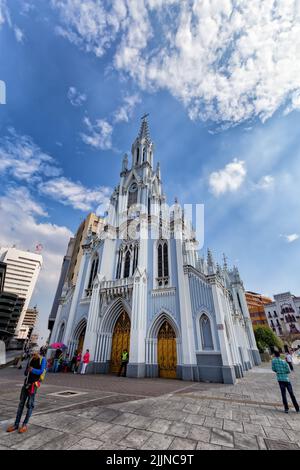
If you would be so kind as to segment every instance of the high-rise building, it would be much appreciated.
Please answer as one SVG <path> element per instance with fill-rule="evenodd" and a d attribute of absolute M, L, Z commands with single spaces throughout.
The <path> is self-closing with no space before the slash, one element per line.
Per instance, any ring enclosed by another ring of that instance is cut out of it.
<path fill-rule="evenodd" d="M 1 293 L 4 289 L 4 284 L 6 272 L 6 263 L 0 262 L 0 291 Z"/>
<path fill-rule="evenodd" d="M 98 216 L 91 212 L 82 222 L 79 227 L 76 233 L 74 243 L 70 265 L 68 273 L 68 285 L 74 287 L 76 284 L 81 261 L 83 252 L 82 246 L 84 241 L 89 233 L 96 235 L 103 227 L 104 223 L 102 218 Z"/>
<path fill-rule="evenodd" d="M 0 261 L 0 339 L 6 342 L 12 338 L 15 332 L 16 327 L 24 305 L 24 300 L 17 295 L 9 292 L 5 292 L 4 289 L 6 269 L 6 264 Z"/>
<path fill-rule="evenodd" d="M 265 310 L 264 306 L 272 302 L 272 299 L 261 294 L 249 291 L 246 291 L 245 295 L 251 319 L 253 326 L 258 325 L 263 325 L 268 326 L 268 322 L 267 318 L 265 314 Z"/>
<path fill-rule="evenodd" d="M 35 306 L 34 308 L 29 308 L 27 309 L 24 317 L 23 322 L 20 328 L 18 336 L 19 339 L 27 339 L 31 338 L 33 330 L 34 330 L 37 320 L 38 316 L 38 310 Z"/>
<path fill-rule="evenodd" d="M 59 280 L 51 310 L 48 321 L 48 327 L 51 333 L 54 324 L 57 313 L 58 308 L 60 299 L 62 295 L 63 288 L 66 282 L 69 270 L 70 264 L 75 242 L 75 238 L 70 238 L 68 245 L 66 254 L 63 259 Z"/>
<path fill-rule="evenodd" d="M 103 229 L 103 219 L 97 216 L 93 213 L 90 213 L 82 222 L 77 230 L 75 237 L 70 239 L 68 244 L 67 251 L 62 264 L 60 276 L 55 296 L 49 318 L 48 325 L 49 330 L 52 331 L 61 298 L 63 294 L 63 291 L 76 286 L 77 279 L 83 252 L 82 245 L 84 241 L 89 233 L 95 235 Z"/>
<path fill-rule="evenodd" d="M 127 370 L 128 377 L 162 377 L 188 380 L 233 383 L 247 370 L 260 363 L 260 358 L 245 297 L 244 287 L 237 268 L 230 269 L 225 261 L 222 267 L 215 263 L 210 250 L 206 259 L 199 254 L 195 231 L 177 201 L 170 209 L 163 191 L 160 165 L 154 166 L 154 146 L 150 136 L 147 120 L 144 115 L 139 133 L 132 145 L 132 160 L 130 166 L 127 154 L 123 158 L 120 179 L 111 196 L 109 208 L 103 230 L 83 232 L 78 245 L 78 252 L 83 245 L 83 253 L 76 269 L 75 287 L 70 285 L 62 297 L 51 336 L 51 342 L 61 341 L 67 345 L 70 358 L 76 350 L 89 350 L 91 360 L 86 371 L 99 373 L 118 372 L 121 354 L 125 348 L 130 352 Z"/>
<path fill-rule="evenodd" d="M 6 273 L 4 287 L 5 292 L 7 292 L 15 294 L 24 301 L 24 305 L 16 327 L 15 336 L 18 338 L 21 327 L 33 292 L 35 287 L 36 283 L 42 264 L 43 259 L 40 254 L 20 250 L 16 248 L 8 248 L 0 247 L 0 261 L 6 263 Z"/>

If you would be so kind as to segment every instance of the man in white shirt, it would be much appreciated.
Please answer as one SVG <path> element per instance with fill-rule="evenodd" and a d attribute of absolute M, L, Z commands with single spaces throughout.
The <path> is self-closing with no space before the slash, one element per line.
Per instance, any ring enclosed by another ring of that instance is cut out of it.
<path fill-rule="evenodd" d="M 293 371 L 294 370 L 293 365 L 293 359 L 291 354 L 289 353 L 291 352 L 287 352 L 286 355 L 286 362 L 287 362 L 289 366 L 291 371 Z"/>

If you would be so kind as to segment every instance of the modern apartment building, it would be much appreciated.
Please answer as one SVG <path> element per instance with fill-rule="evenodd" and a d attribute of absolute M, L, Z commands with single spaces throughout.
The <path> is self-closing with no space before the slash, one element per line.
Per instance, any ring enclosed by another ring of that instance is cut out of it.
<path fill-rule="evenodd" d="M 23 308 L 16 327 L 15 336 L 20 339 L 19 336 L 30 300 L 34 290 L 42 264 L 43 260 L 42 256 L 39 254 L 27 251 L 23 251 L 16 248 L 8 248 L 0 247 L 0 261 L 6 264 L 6 274 L 4 284 L 4 291 L 10 293 L 14 294 L 24 301 Z"/>
<path fill-rule="evenodd" d="M 248 308 L 253 326 L 259 325 L 263 325 L 268 326 L 268 322 L 267 318 L 265 314 L 265 310 L 264 306 L 272 302 L 272 299 L 261 294 L 249 291 L 246 291 L 245 295 Z"/>
<path fill-rule="evenodd" d="M 59 280 L 48 323 L 48 327 L 51 332 L 56 318 L 60 300 L 63 294 L 63 289 L 75 288 L 83 253 L 82 246 L 88 234 L 96 235 L 96 234 L 100 233 L 104 226 L 103 219 L 91 212 L 82 222 L 77 230 L 75 237 L 70 239 L 68 245 L 66 254 L 64 257 L 61 269 Z"/>

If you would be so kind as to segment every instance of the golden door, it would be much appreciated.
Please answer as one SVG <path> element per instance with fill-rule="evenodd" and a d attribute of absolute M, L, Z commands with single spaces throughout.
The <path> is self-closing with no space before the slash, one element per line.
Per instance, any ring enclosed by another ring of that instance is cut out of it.
<path fill-rule="evenodd" d="M 166 320 L 161 327 L 158 334 L 158 356 L 159 376 L 166 378 L 176 378 L 177 355 L 176 348 L 176 336 L 174 331 L 170 324 Z"/>
<path fill-rule="evenodd" d="M 129 353 L 130 339 L 130 320 L 128 315 L 124 310 L 120 315 L 116 323 L 113 334 L 112 341 L 111 358 L 110 371 L 114 373 L 118 372 L 121 364 L 121 355 L 123 350 L 127 349 Z"/>
<path fill-rule="evenodd" d="M 77 351 L 82 353 L 83 351 L 83 347 L 85 335 L 85 329 L 80 335 L 78 342 Z"/>

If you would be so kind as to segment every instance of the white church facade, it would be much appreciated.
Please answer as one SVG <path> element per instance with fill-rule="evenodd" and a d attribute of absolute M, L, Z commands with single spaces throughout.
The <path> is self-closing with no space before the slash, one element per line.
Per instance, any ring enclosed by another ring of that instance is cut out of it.
<path fill-rule="evenodd" d="M 50 342 L 61 341 L 66 344 L 70 355 L 76 351 L 89 349 L 91 358 L 87 371 L 91 373 L 112 373 L 118 370 L 122 349 L 129 350 L 128 377 L 166 377 L 187 380 L 232 383 L 260 361 L 245 297 L 244 288 L 237 268 L 229 269 L 225 259 L 223 268 L 215 264 L 210 250 L 205 260 L 199 256 L 194 231 L 177 202 L 167 212 L 166 199 L 163 191 L 159 164 L 153 169 L 154 147 L 149 134 L 147 120 L 144 116 L 138 136 L 132 146 L 132 163 L 129 167 L 128 156 L 124 155 L 119 184 L 112 194 L 108 213 L 103 224 L 96 235 L 90 234 L 83 244 L 83 254 L 76 286 L 64 288 Z"/>

